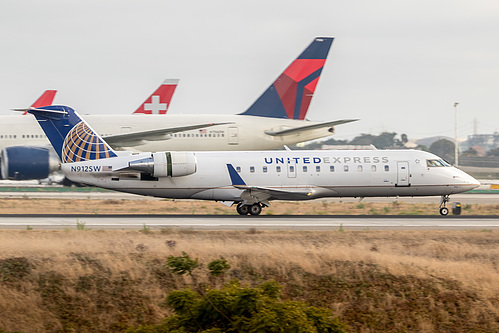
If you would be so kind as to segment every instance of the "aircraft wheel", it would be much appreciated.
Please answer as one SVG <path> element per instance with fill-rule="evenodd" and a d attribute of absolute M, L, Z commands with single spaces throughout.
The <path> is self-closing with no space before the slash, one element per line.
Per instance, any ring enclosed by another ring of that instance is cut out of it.
<path fill-rule="evenodd" d="M 259 215 L 261 213 L 262 209 L 261 205 L 259 203 L 255 203 L 257 204 L 254 204 L 250 207 L 249 212 L 252 215 Z"/>
<path fill-rule="evenodd" d="M 448 215 L 449 211 L 449 209 L 445 207 L 441 207 L 443 208 L 440 208 L 440 214 L 444 216 Z"/>
<path fill-rule="evenodd" d="M 238 204 L 236 208 L 236 211 L 241 215 L 247 215 L 249 212 L 249 206 L 240 204 Z"/>

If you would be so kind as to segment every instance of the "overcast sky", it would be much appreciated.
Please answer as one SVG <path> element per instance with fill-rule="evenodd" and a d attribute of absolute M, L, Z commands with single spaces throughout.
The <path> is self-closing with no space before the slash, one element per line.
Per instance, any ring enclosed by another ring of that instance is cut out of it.
<path fill-rule="evenodd" d="M 454 102 L 458 102 L 458 136 L 464 138 L 474 132 L 475 119 L 478 133 L 492 133 L 499 130 L 499 1 L 420 0 L 416 1 L 382 0 L 319 1 L 265 0 L 240 1 L 92 0 L 1 0 L 0 8 L 0 114 L 10 114 L 9 108 L 29 106 L 46 88 L 59 90 L 54 103 L 70 105 L 81 113 L 132 113 L 165 78 L 177 78 L 181 80 L 171 104 L 170 113 L 215 113 L 236 114 L 244 111 L 303 50 L 317 36 L 334 36 L 335 40 L 307 116 L 310 120 L 325 121 L 349 118 L 361 118 L 359 122 L 336 127 L 336 138 L 351 138 L 361 133 L 378 134 L 382 131 L 405 133 L 411 138 L 441 135 L 454 136 Z"/>

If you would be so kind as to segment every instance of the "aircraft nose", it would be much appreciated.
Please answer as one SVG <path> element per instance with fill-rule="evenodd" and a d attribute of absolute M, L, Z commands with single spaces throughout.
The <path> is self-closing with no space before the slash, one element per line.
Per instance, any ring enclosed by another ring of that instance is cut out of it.
<path fill-rule="evenodd" d="M 455 177 L 464 183 L 466 188 L 468 188 L 468 190 L 471 190 L 476 188 L 480 186 L 481 184 L 479 181 L 470 175 L 460 170 L 459 169 L 460 173 L 457 177 L 456 175 Z"/>

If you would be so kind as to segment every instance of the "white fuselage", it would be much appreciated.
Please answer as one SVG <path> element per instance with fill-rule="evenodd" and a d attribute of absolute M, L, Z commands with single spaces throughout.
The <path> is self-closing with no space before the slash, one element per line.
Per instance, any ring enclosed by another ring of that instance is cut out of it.
<path fill-rule="evenodd" d="M 289 145 L 323 137 L 333 134 L 326 128 L 316 129 L 283 136 L 272 136 L 264 133 L 268 131 L 279 131 L 316 123 L 307 121 L 236 115 L 165 115 L 119 114 L 107 115 L 84 115 L 85 119 L 95 131 L 104 137 L 111 135 L 167 128 L 173 128 L 197 124 L 214 123 L 231 123 L 207 128 L 181 132 L 164 136 L 161 140 L 151 141 L 146 140 L 137 145 L 121 147 L 125 150 L 136 151 L 206 151 L 221 150 L 225 151 L 244 150 L 263 150 L 280 148 L 284 145 Z M 50 145 L 43 132 L 34 117 L 21 115 L 0 116 L 0 149 L 11 146 L 27 145 L 34 146 Z"/>
<path fill-rule="evenodd" d="M 440 160 L 437 156 L 426 152 L 411 150 L 376 150 L 372 151 L 279 151 L 235 152 L 195 152 L 196 170 L 192 175 L 177 177 L 160 177 L 156 179 L 142 180 L 140 172 L 129 172 L 103 171 L 102 167 L 106 165 L 106 170 L 125 168 L 129 162 L 150 156 L 149 152 L 106 159 L 66 164 L 62 164 L 62 170 L 70 180 L 125 192 L 167 198 L 200 199 L 223 201 L 241 201 L 241 195 L 245 190 L 233 186 L 227 165 L 231 164 L 248 187 L 269 189 L 285 193 L 302 191 L 310 192 L 306 199 L 326 197 L 413 196 L 449 195 L 470 190 L 478 186 L 479 182 L 462 171 L 450 166 L 429 167 L 426 160 Z"/>

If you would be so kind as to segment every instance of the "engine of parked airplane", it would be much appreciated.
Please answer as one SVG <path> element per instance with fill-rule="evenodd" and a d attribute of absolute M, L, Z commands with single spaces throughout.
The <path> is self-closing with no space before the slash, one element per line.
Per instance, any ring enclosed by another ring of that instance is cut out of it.
<path fill-rule="evenodd" d="M 129 168 L 135 170 L 147 173 L 154 177 L 177 177 L 189 175 L 195 173 L 197 168 L 197 164 L 195 154 L 190 152 L 159 152 L 151 154 L 151 157 L 141 159 L 129 162 Z"/>
<path fill-rule="evenodd" d="M 2 149 L 0 153 L 1 165 L 1 174 L 3 179 L 19 180 L 43 179 L 48 177 L 50 173 L 58 170 L 59 166 L 59 162 L 57 158 L 50 153 L 49 149 L 41 147 L 19 146 L 13 146 Z"/>

